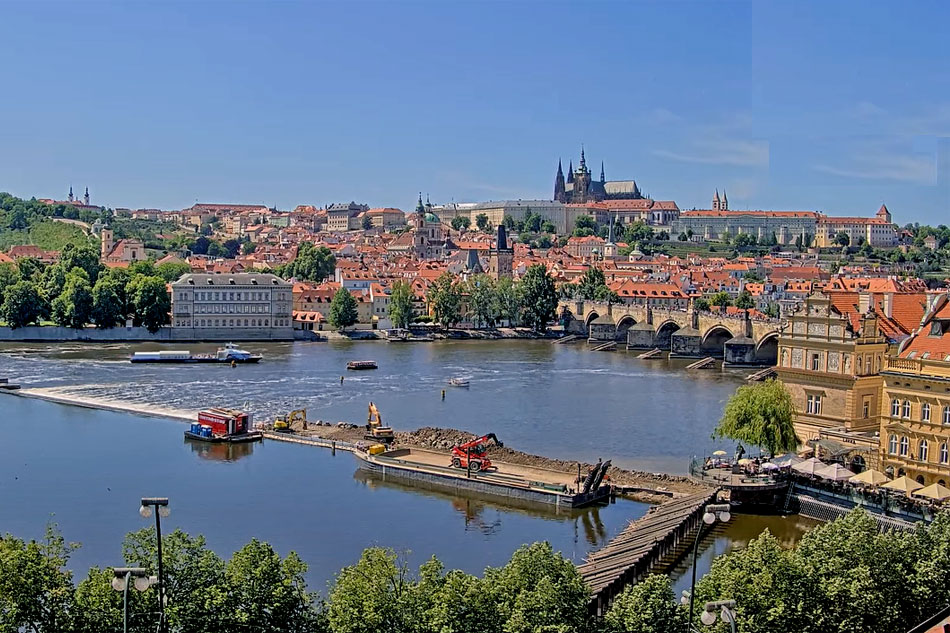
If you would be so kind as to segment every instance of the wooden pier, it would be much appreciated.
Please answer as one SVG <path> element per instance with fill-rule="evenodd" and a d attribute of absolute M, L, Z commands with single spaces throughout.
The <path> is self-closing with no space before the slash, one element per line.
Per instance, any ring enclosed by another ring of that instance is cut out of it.
<path fill-rule="evenodd" d="M 751 374 L 746 377 L 746 380 L 752 382 L 763 381 L 776 376 L 776 371 L 774 367 L 767 367 Z"/>
<path fill-rule="evenodd" d="M 640 581 L 671 553 L 678 549 L 683 550 L 702 523 L 703 508 L 716 499 L 718 488 L 710 491 L 682 497 L 651 509 L 644 517 L 630 523 L 626 529 L 603 548 L 590 554 L 585 562 L 578 566 L 579 572 L 591 591 L 590 611 L 600 617 L 606 612 L 614 598 L 621 593 L 626 586 Z"/>
<path fill-rule="evenodd" d="M 709 369 L 714 367 L 716 362 L 715 358 L 707 357 L 702 359 L 688 365 L 686 367 L 687 370 L 698 369 Z"/>
<path fill-rule="evenodd" d="M 638 359 L 645 359 L 660 358 L 662 355 L 662 351 L 658 348 L 654 348 L 646 352 L 642 353 L 637 356 Z"/>
<path fill-rule="evenodd" d="M 592 351 L 607 351 L 612 350 L 616 348 L 616 341 L 611 341 L 609 342 L 600 344 L 593 348 Z"/>
<path fill-rule="evenodd" d="M 572 335 L 568 335 L 557 339 L 552 341 L 552 344 L 558 345 L 575 341 L 579 339 L 579 335 L 573 334 Z"/>

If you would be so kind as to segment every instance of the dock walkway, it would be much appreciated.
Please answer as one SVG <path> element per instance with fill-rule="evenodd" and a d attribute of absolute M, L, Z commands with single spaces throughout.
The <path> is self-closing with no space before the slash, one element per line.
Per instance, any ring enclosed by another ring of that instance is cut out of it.
<path fill-rule="evenodd" d="M 585 562 L 578 566 L 579 572 L 591 591 L 591 612 L 599 616 L 604 615 L 612 600 L 629 584 L 638 582 L 644 577 L 671 552 L 679 548 L 701 524 L 703 507 L 716 499 L 718 488 L 709 491 L 686 496 L 651 509 L 644 517 L 630 523 L 622 532 L 603 548 L 590 554 Z"/>

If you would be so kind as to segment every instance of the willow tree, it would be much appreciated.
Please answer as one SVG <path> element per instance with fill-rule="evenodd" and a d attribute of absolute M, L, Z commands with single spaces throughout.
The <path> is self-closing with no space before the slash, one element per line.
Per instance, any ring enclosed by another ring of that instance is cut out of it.
<path fill-rule="evenodd" d="M 790 396 L 782 383 L 773 379 L 761 383 L 740 387 L 727 403 L 722 417 L 713 433 L 714 437 L 726 437 L 765 448 L 772 455 L 785 452 L 795 451 L 802 442 L 797 436 L 793 425 L 794 407 Z"/>

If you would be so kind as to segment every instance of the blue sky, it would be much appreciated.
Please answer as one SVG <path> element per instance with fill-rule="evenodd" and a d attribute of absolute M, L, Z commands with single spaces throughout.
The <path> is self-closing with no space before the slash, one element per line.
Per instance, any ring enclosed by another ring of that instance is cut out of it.
<path fill-rule="evenodd" d="M 428 192 L 433 202 L 550 197 L 558 159 L 576 162 L 582 142 L 595 174 L 604 160 L 608 179 L 634 178 L 655 199 L 674 199 L 681 208 L 708 208 L 714 187 L 727 189 L 731 208 L 814 209 L 836 215 L 871 214 L 885 201 L 898 222 L 950 222 L 950 40 L 944 32 L 950 16 L 948 3 L 848 2 L 440 2 L 48 2 L 0 3 L 4 36 L 0 46 L 0 76 L 6 89 L 0 101 L 0 189 L 24 196 L 64 196 L 68 186 L 90 187 L 94 201 L 112 206 L 178 208 L 200 201 L 278 204 L 281 208 L 354 199 L 375 206 L 413 207 L 418 191 Z"/>

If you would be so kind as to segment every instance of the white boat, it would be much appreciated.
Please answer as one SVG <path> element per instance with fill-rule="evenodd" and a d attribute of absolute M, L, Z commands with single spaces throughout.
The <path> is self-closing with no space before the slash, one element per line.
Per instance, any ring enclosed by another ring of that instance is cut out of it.
<path fill-rule="evenodd" d="M 469 382 L 468 378 L 462 377 L 454 377 L 449 379 L 449 385 L 456 387 L 461 387 L 465 388 L 469 387 Z"/>
<path fill-rule="evenodd" d="M 137 363 L 258 363 L 262 357 L 241 349 L 231 342 L 227 345 L 217 350 L 215 354 L 193 354 L 186 350 L 147 352 L 136 352 L 131 355 L 130 362 Z"/>

